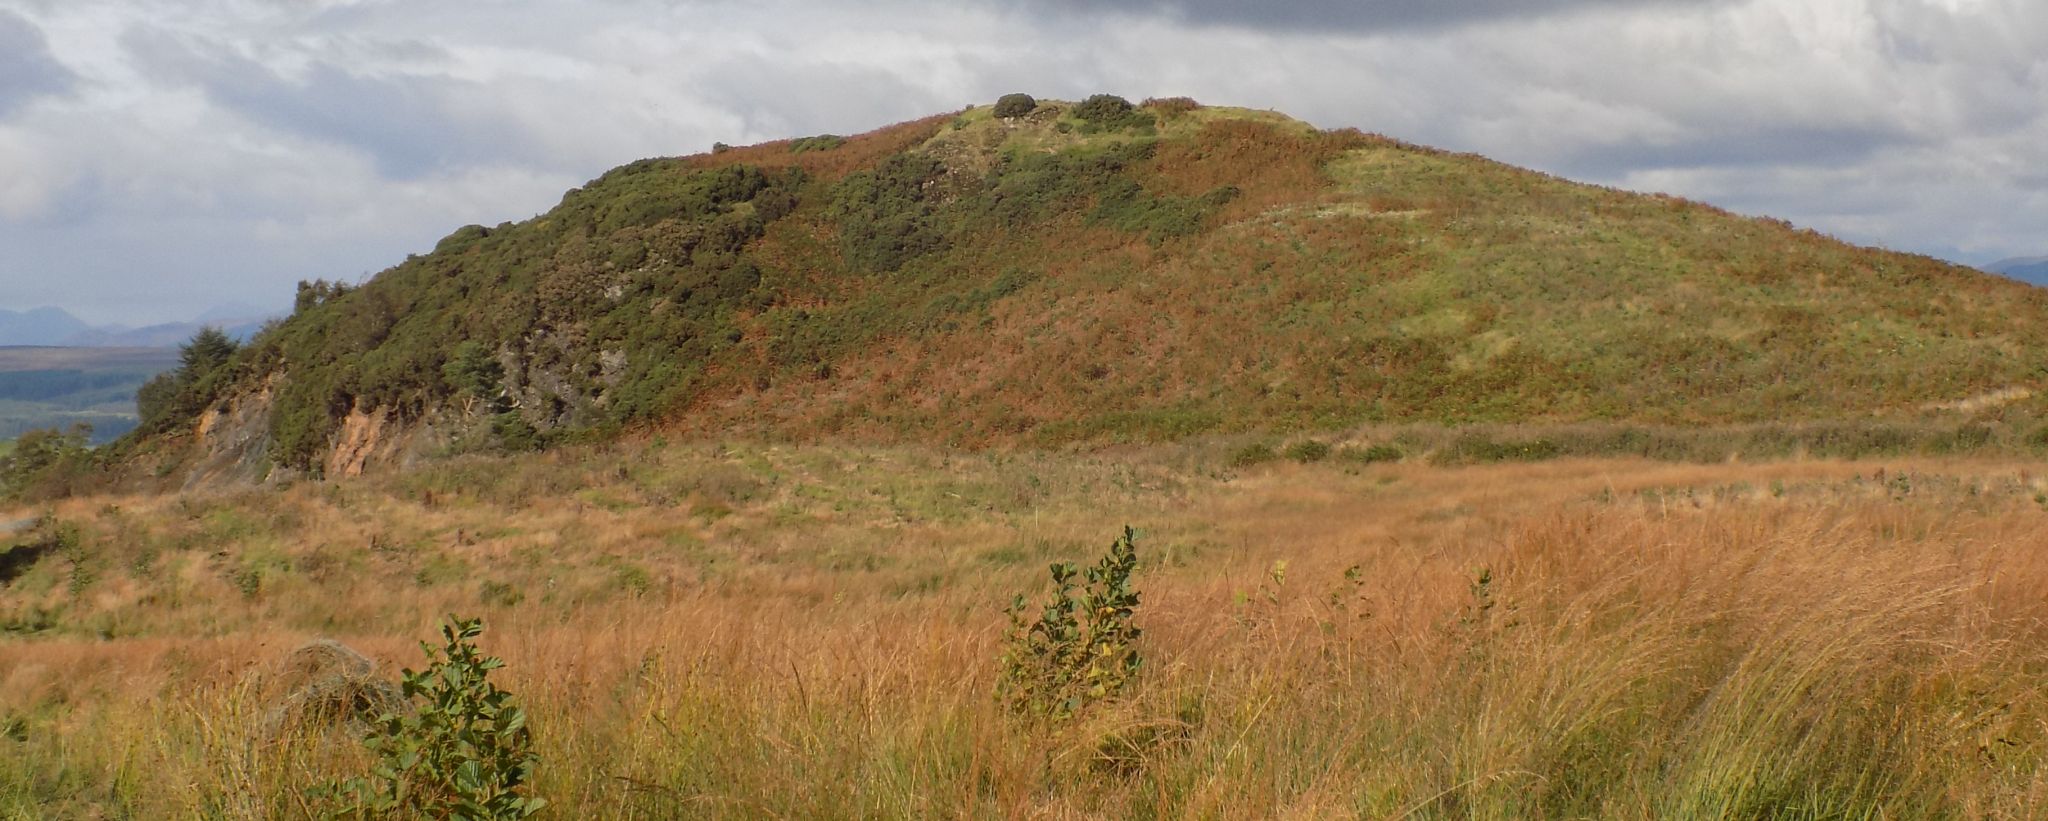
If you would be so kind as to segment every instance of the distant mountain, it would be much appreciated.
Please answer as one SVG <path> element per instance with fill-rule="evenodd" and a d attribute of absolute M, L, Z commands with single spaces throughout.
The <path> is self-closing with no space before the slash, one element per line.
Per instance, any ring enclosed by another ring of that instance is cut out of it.
<path fill-rule="evenodd" d="M 150 347 L 173 347 L 188 341 L 201 329 L 208 326 L 217 327 L 238 341 L 248 341 L 268 318 L 245 314 L 240 318 L 218 319 L 206 318 L 193 322 L 164 323 L 137 328 L 118 326 L 105 326 L 87 329 L 67 337 L 59 344 L 72 347 L 110 347 L 127 348 Z"/>
<path fill-rule="evenodd" d="M 2029 257 L 2008 259 L 1985 266 L 1985 270 L 2003 275 L 2035 285 L 2048 286 L 2048 257 Z"/>
<path fill-rule="evenodd" d="M 62 309 L 51 307 L 42 307 L 20 312 L 0 309 L 0 346 L 42 346 L 67 344 L 63 341 L 76 334 L 90 330 L 90 326 Z"/>
<path fill-rule="evenodd" d="M 248 341 L 266 322 L 283 315 L 283 311 L 265 309 L 241 303 L 229 303 L 212 308 L 191 321 L 168 322 L 138 327 L 119 325 L 89 325 L 61 308 L 41 307 L 26 311 L 0 310 L 0 346 L 123 348 L 165 348 L 177 346 L 189 340 L 204 327 L 217 327 L 238 341 Z"/>

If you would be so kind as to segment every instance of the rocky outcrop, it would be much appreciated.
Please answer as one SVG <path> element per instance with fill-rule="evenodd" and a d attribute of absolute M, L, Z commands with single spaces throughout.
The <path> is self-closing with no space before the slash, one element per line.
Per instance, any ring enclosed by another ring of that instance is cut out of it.
<path fill-rule="evenodd" d="M 183 488 L 188 489 L 209 484 L 258 482 L 270 477 L 273 466 L 269 458 L 270 436 L 269 418 L 273 405 L 276 379 L 265 381 L 256 392 L 233 397 L 210 408 L 199 416 L 191 435 L 190 467 L 183 471 Z"/>
<path fill-rule="evenodd" d="M 329 477 L 347 477 L 360 475 L 373 456 L 382 448 L 388 447 L 387 427 L 395 428 L 392 414 L 382 408 L 366 409 L 359 404 L 343 420 L 324 465 L 325 475 Z"/>

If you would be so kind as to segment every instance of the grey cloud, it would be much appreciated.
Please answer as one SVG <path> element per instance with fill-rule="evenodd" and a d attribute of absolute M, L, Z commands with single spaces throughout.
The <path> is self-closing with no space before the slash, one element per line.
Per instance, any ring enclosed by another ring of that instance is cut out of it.
<path fill-rule="evenodd" d="M 0 10 L 0 117 L 7 116 L 35 98 L 69 90 L 76 81 L 75 75 L 55 59 L 41 30 L 32 22 L 14 13 Z"/>
<path fill-rule="evenodd" d="M 1510 21 L 1592 9 L 1710 7 L 1735 4 L 1741 0 L 1276 0 L 1267 3 L 1256 0 L 1034 0 L 1033 5 L 1062 12 L 1111 13 L 1150 17 L 1162 16 L 1191 25 L 1233 26 L 1261 30 L 1297 32 L 1345 32 L 1392 31 L 1449 27 L 1486 21 Z"/>
<path fill-rule="evenodd" d="M 1681 140 L 1663 142 L 1635 141 L 1604 145 L 1596 144 L 1577 147 L 1559 160 L 1557 170 L 1569 176 L 1609 179 L 1624 172 L 1669 168 L 1803 166 L 1815 168 L 1836 168 L 1857 164 L 1884 150 L 1919 144 L 1922 140 L 1901 129 L 1883 127 L 1831 126 L 1792 127 L 1758 124 L 1751 128 L 1692 134 Z"/>
<path fill-rule="evenodd" d="M 477 165 L 517 160 L 544 164 L 546 152 L 526 138 L 521 127 L 492 103 L 493 88 L 451 77 L 402 74 L 379 76 L 354 73 L 327 60 L 315 60 L 296 77 L 286 77 L 265 65 L 226 50 L 150 34 L 132 33 L 124 44 L 145 63 L 199 85 L 219 104 L 265 126 L 313 139 L 351 147 L 372 156 L 380 173 L 391 179 L 408 180 Z M 416 45 L 406 47 L 415 54 L 433 54 L 432 50 Z"/>
<path fill-rule="evenodd" d="M 851 133 L 871 129 L 887 122 L 925 116 L 959 104 L 892 72 L 876 68 L 763 56 L 745 56 L 710 67 L 698 78 L 710 103 L 738 114 L 747 132 L 768 139 L 832 131 Z"/>

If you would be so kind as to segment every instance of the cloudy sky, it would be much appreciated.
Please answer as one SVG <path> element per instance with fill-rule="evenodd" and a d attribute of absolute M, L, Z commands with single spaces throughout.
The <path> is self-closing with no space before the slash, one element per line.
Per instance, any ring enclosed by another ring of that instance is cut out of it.
<path fill-rule="evenodd" d="M 813 133 L 852 133 L 1021 91 L 1069 99 L 1104 90 L 1132 97 L 1187 95 L 1212 103 L 1278 109 L 1326 127 L 1352 126 L 1604 184 L 1690 196 L 1747 213 L 1775 215 L 1855 241 L 1978 263 L 2048 250 L 2048 3 L 2032 0 L 872 0 L 0 0 L 0 309 L 59 304 L 91 322 L 142 323 L 187 318 L 223 302 L 284 305 L 300 278 L 358 279 L 421 250 L 458 225 L 528 218 L 605 169 L 633 159 Z"/>

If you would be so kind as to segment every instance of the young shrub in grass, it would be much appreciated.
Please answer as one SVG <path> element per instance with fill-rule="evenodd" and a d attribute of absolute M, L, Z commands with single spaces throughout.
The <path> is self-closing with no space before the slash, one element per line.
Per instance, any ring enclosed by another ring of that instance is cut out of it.
<path fill-rule="evenodd" d="M 333 802 L 327 817 L 340 819 L 407 818 L 522 819 L 542 809 L 546 800 L 526 794 L 539 758 L 533 753 L 524 711 L 511 702 L 511 695 L 487 681 L 488 672 L 504 667 L 502 659 L 481 655 L 473 640 L 482 633 L 482 621 L 452 619 L 441 628 L 445 644 L 439 650 L 421 643 L 432 662 L 425 671 L 404 670 L 401 688 L 406 700 L 417 703 L 417 710 L 391 712 L 379 717 L 365 743 L 375 758 L 369 776 L 350 779 L 324 791 Z"/>
<path fill-rule="evenodd" d="M 1127 526 L 1105 556 L 1083 574 L 1071 563 L 1055 563 L 1049 569 L 1056 588 L 1035 622 L 1025 621 L 1026 598 L 1020 594 L 1006 611 L 1012 623 L 1001 662 L 998 696 L 1016 713 L 1055 720 L 1070 718 L 1090 705 L 1117 696 L 1132 684 L 1143 664 L 1136 643 L 1142 631 L 1131 622 L 1141 596 L 1130 587 L 1130 577 L 1136 566 L 1135 531 Z M 1085 587 L 1077 589 L 1076 575 L 1085 575 Z"/>
<path fill-rule="evenodd" d="M 1380 443 L 1361 448 L 1348 446 L 1339 449 L 1335 455 L 1340 459 L 1365 464 L 1398 461 L 1404 457 L 1404 453 L 1400 447 L 1387 443 Z"/>
<path fill-rule="evenodd" d="M 1322 461 L 1330 455 L 1331 449 L 1328 444 L 1318 440 L 1310 439 L 1291 444 L 1286 450 L 1284 454 L 1287 458 L 1299 463 L 1308 464 Z"/>
<path fill-rule="evenodd" d="M 1204 108 L 1200 103 L 1190 97 L 1181 96 L 1165 98 L 1147 98 L 1139 107 L 1154 111 L 1170 120 Z"/>
<path fill-rule="evenodd" d="M 1271 446 L 1263 442 L 1256 442 L 1244 446 L 1232 452 L 1227 461 L 1229 466 L 1235 468 L 1245 468 L 1272 461 L 1279 456 Z"/>

